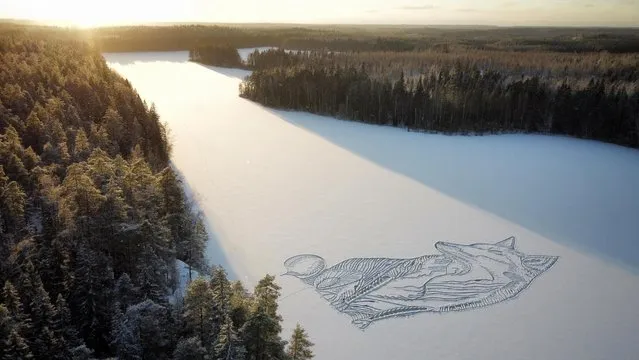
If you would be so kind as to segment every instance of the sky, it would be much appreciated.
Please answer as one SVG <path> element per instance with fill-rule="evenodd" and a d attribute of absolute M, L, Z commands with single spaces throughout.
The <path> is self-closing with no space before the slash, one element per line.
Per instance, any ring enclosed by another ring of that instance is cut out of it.
<path fill-rule="evenodd" d="M 283 23 L 327 23 L 372 24 L 476 25 L 529 26 L 639 26 L 639 0 L 398 0 L 107 0 L 1 0 L 0 5 L 0 18 L 27 19 L 56 22 L 80 26 L 94 26 L 157 22 Z"/>

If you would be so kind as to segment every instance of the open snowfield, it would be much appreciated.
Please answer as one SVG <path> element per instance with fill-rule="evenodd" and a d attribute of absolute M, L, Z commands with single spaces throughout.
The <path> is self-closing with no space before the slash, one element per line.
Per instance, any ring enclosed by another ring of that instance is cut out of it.
<path fill-rule="evenodd" d="M 639 151 L 601 143 L 558 137 L 519 135 L 471 137 L 418 134 L 399 129 L 352 123 L 308 114 L 272 110 L 237 97 L 238 86 L 246 71 L 203 66 L 188 62 L 187 52 L 104 54 L 111 67 L 129 80 L 145 100 L 155 103 L 162 119 L 169 124 L 174 144 L 173 161 L 195 195 L 207 219 L 211 238 L 207 253 L 212 262 L 226 266 L 230 276 L 252 287 L 265 273 L 284 274 L 284 260 L 301 253 L 322 256 L 328 267 L 350 258 L 408 259 L 428 254 L 439 255 L 450 246 L 434 245 L 439 241 L 465 245 L 497 242 L 514 235 L 517 241 L 498 245 L 502 250 L 513 245 L 520 254 L 546 256 L 525 258 L 516 268 L 523 271 L 491 272 L 501 267 L 493 248 L 461 247 L 462 251 L 472 249 L 474 255 L 463 259 L 485 265 L 492 282 L 505 275 L 526 285 L 516 295 L 490 306 L 440 313 L 426 312 L 407 317 L 390 317 L 376 321 L 363 331 L 351 322 L 352 312 L 338 310 L 321 297 L 336 283 L 347 282 L 350 276 L 323 274 L 325 282 L 308 285 L 295 276 L 277 276 L 283 291 L 280 306 L 287 337 L 297 321 L 305 327 L 312 338 L 317 359 L 435 359 L 444 360 L 509 359 L 638 359 L 639 345 Z M 525 267 L 539 270 L 532 281 Z"/>

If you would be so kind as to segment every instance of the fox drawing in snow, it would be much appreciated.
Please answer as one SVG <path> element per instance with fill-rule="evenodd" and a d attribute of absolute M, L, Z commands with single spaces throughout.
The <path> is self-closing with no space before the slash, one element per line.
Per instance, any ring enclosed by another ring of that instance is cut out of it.
<path fill-rule="evenodd" d="M 495 243 L 477 243 L 469 245 L 441 242 L 436 242 L 435 247 L 441 254 L 404 259 L 378 258 L 351 258 L 327 268 L 324 258 L 311 254 L 297 255 L 286 260 L 284 264 L 287 270 L 286 275 L 297 277 L 315 290 L 337 310 L 350 316 L 357 327 L 364 329 L 374 322 L 394 317 L 404 317 L 425 312 L 440 313 L 478 308 L 498 303 L 512 298 L 528 287 L 535 278 L 552 267 L 559 257 L 542 255 L 528 255 L 517 250 L 514 236 Z"/>

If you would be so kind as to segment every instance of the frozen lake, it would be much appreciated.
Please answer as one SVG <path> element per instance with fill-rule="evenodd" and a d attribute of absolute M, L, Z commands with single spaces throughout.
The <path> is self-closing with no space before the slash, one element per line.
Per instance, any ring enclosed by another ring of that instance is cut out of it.
<path fill-rule="evenodd" d="M 212 262 L 226 265 L 229 275 L 251 287 L 266 273 L 283 274 L 285 260 L 300 253 L 321 255 L 329 267 L 349 258 L 382 258 L 365 265 L 398 280 L 402 275 L 388 270 L 389 258 L 408 259 L 428 254 L 437 255 L 452 248 L 437 241 L 459 244 L 496 243 L 513 235 L 516 239 L 495 246 L 453 247 L 467 256 L 454 257 L 474 271 L 481 268 L 492 285 L 505 277 L 522 286 L 500 295 L 508 298 L 489 306 L 462 311 L 418 314 L 410 317 L 392 316 L 375 321 L 364 332 L 350 322 L 354 310 L 332 308 L 327 294 L 339 284 L 362 284 L 362 277 L 338 267 L 322 271 L 311 286 L 292 276 L 277 276 L 283 291 L 279 309 L 285 320 L 285 338 L 297 321 L 304 325 L 315 343 L 316 359 L 328 359 L 635 359 L 639 351 L 639 310 L 636 305 L 639 294 L 639 151 L 617 146 L 568 138 L 526 135 L 471 137 L 418 134 L 399 129 L 345 122 L 309 114 L 272 110 L 238 97 L 238 85 L 247 71 L 209 67 L 188 62 L 188 52 L 152 53 L 104 54 L 111 67 L 128 79 L 146 101 L 155 103 L 163 121 L 168 123 L 174 144 L 173 163 L 186 179 L 207 218 L 211 239 L 207 253 Z M 413 281 L 396 292 L 369 294 L 367 300 L 388 306 L 393 302 L 426 295 L 416 293 L 419 288 Z M 440 302 L 463 299 L 468 289 L 450 289 L 438 298 Z M 298 265 L 312 272 L 316 257 L 302 257 Z M 506 259 L 518 264 L 502 272 Z M 515 257 L 507 257 L 506 248 L 516 247 Z"/>

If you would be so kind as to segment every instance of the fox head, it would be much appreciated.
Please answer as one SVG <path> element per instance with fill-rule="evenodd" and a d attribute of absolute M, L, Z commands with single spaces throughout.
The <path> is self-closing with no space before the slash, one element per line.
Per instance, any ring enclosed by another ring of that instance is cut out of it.
<path fill-rule="evenodd" d="M 507 279 L 511 281 L 529 281 L 550 268 L 558 260 L 557 256 L 535 255 L 528 255 L 516 250 L 514 236 L 493 244 L 481 243 L 464 245 L 442 242 L 437 242 L 434 247 L 453 260 L 453 275 L 462 275 L 472 271 L 481 270 L 494 280 Z"/>

